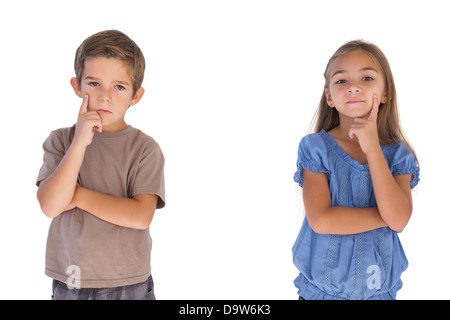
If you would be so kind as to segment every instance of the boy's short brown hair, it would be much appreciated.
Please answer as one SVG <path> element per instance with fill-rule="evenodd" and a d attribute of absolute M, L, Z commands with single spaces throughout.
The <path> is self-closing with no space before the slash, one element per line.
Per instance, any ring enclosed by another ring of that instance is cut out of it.
<path fill-rule="evenodd" d="M 114 58 L 126 62 L 129 67 L 129 73 L 133 83 L 133 97 L 142 85 L 145 68 L 145 59 L 140 49 L 134 41 L 125 34 L 117 30 L 106 30 L 97 33 L 85 39 L 76 51 L 74 66 L 77 80 L 80 85 L 84 69 L 84 63 L 86 59 L 99 57 Z"/>

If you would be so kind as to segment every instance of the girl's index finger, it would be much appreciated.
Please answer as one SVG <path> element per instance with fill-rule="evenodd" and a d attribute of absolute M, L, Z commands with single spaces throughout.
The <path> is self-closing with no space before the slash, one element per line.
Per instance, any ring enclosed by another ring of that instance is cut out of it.
<path fill-rule="evenodd" d="M 377 95 L 374 95 L 373 97 L 373 101 L 372 110 L 368 118 L 367 119 L 372 121 L 376 121 L 377 119 L 378 112 L 379 110 L 379 106 L 380 104 L 378 100 Z"/>

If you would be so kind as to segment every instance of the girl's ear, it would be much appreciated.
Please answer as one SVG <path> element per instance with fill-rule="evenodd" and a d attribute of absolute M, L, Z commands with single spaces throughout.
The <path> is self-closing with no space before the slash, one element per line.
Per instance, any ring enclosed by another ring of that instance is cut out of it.
<path fill-rule="evenodd" d="M 329 88 L 325 88 L 324 90 L 325 96 L 326 94 L 327 104 L 332 108 L 334 108 L 333 99 L 332 101 L 331 95 L 328 89 Z"/>
<path fill-rule="evenodd" d="M 82 98 L 82 96 L 80 86 L 76 77 L 74 77 L 70 79 L 70 81 L 71 85 L 75 93 L 78 97 Z"/>
<path fill-rule="evenodd" d="M 388 98 L 386 92 L 385 90 L 380 101 L 380 103 L 385 104 L 388 100 Z"/>

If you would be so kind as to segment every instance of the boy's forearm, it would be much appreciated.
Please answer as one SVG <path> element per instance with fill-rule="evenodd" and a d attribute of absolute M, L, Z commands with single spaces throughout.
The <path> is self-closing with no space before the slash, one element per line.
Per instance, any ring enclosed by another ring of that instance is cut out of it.
<path fill-rule="evenodd" d="M 101 219 L 114 224 L 125 227 L 143 230 L 148 228 L 152 220 L 156 208 L 157 198 L 155 195 L 146 195 L 146 198 L 137 196 L 133 199 L 127 198 L 119 198 L 77 186 L 73 198 L 72 205 L 92 214 Z"/>
<path fill-rule="evenodd" d="M 43 212 L 49 217 L 53 218 L 57 216 L 68 208 L 72 200 L 76 186 L 79 172 L 84 157 L 85 149 L 75 144 L 73 144 L 68 150 L 55 171 L 51 175 L 51 176 L 41 182 L 37 192 L 37 197 Z"/>
<path fill-rule="evenodd" d="M 411 203 L 404 191 L 393 177 L 380 148 L 380 150 L 367 155 L 373 186 L 378 208 L 381 216 L 391 229 L 398 232 L 401 232 L 408 222 L 412 212 Z"/>

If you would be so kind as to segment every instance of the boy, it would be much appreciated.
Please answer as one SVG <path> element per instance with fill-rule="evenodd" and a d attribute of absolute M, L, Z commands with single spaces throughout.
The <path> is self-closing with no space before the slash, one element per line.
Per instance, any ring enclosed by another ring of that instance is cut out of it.
<path fill-rule="evenodd" d="M 158 144 L 149 136 L 126 124 L 124 117 L 128 107 L 137 104 L 145 92 L 141 86 L 145 68 L 145 60 L 139 48 L 127 35 L 115 30 L 108 30 L 91 35 L 78 48 L 75 59 L 76 77 L 71 79 L 71 84 L 77 96 L 83 98 L 76 125 L 53 131 L 43 144 L 44 153 L 43 162 L 37 180 L 37 197 L 44 214 L 53 219 L 50 226 L 47 243 L 45 274 L 53 278 L 53 299 L 154 299 L 152 278 L 150 272 L 151 237 L 148 229 L 156 209 L 164 207 L 165 203 L 164 172 L 164 158 Z"/>

